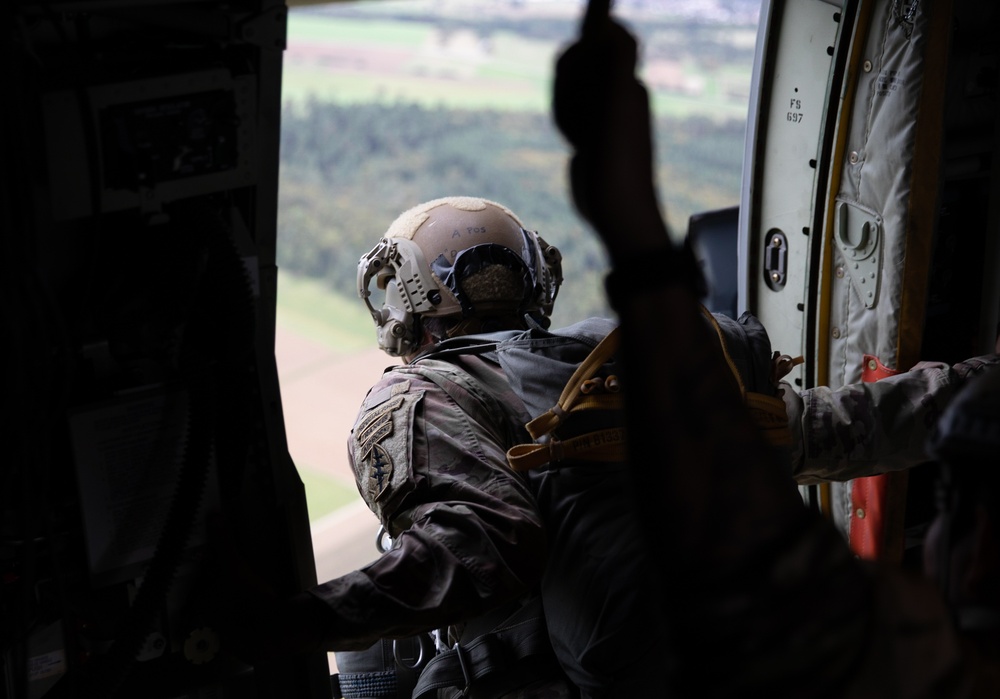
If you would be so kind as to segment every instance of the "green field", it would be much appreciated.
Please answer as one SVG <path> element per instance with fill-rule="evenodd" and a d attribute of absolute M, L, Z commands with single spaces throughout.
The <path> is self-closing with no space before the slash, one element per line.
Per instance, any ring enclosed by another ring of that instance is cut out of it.
<path fill-rule="evenodd" d="M 399 47 L 418 47 L 426 41 L 432 29 L 430 25 L 417 25 L 409 22 L 332 17 L 300 12 L 292 10 L 288 18 L 288 41 L 290 45 L 302 42 L 317 41 L 359 46 L 385 45 Z"/>
<path fill-rule="evenodd" d="M 491 37 L 492 48 L 488 56 L 478 56 L 473 60 L 462 60 L 461 51 L 436 50 L 435 43 L 440 37 L 432 23 L 409 23 L 380 19 L 333 18 L 292 13 L 290 17 L 283 84 L 284 102 L 300 103 L 309 98 L 340 103 L 379 102 L 409 102 L 454 108 L 489 108 L 536 111 L 547 110 L 553 50 L 547 43 L 525 40 L 511 32 L 499 32 Z M 358 66 L 363 60 L 366 66 L 360 71 Z"/>
<path fill-rule="evenodd" d="M 372 320 L 358 299 L 340 297 L 319 281 L 282 272 L 277 293 L 277 312 L 282 322 L 291 329 L 331 348 L 346 352 L 350 352 L 371 347 L 373 337 Z"/>
<path fill-rule="evenodd" d="M 282 325 L 332 349 L 349 352 L 372 346 L 372 321 L 356 299 L 339 296 L 318 282 L 283 271 L 280 276 L 277 298 L 277 319 Z M 296 463 L 297 469 L 304 486 L 310 519 L 312 523 L 343 506 L 357 501 L 359 494 L 353 484 L 330 476 L 323 472 L 309 468 L 308 464 Z"/>
<path fill-rule="evenodd" d="M 359 497 L 357 489 L 352 485 L 331 477 L 325 474 L 299 466 L 298 471 L 304 487 L 309 515 L 310 522 L 315 522 L 340 508 L 357 501 Z"/>
<path fill-rule="evenodd" d="M 447 12 L 446 8 L 419 10 L 427 5 L 376 2 L 320 13 L 303 7 L 290 12 L 284 65 L 283 96 L 286 103 L 300 104 L 312 99 L 346 104 L 411 102 L 433 107 L 549 112 L 554 59 L 576 30 L 564 7 L 558 14 L 513 21 L 508 12 L 485 5 L 475 18 Z M 648 63 L 651 76 L 668 72 L 675 77 L 648 80 L 654 109 L 658 114 L 676 117 L 701 116 L 717 120 L 745 118 L 755 27 L 708 28 L 663 20 L 635 24 L 645 50 L 639 73 L 643 74 Z M 682 78 L 688 86 L 669 83 Z"/>

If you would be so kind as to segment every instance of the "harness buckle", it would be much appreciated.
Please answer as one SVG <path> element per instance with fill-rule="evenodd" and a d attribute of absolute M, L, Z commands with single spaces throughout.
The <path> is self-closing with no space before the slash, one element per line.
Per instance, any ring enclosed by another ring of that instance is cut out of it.
<path fill-rule="evenodd" d="M 468 693 L 471 688 L 473 678 L 470 673 L 470 669 L 468 666 L 465 651 L 457 641 L 453 647 L 459 662 L 462 672 L 465 685 L 461 691 L 461 696 L 468 696 Z"/>

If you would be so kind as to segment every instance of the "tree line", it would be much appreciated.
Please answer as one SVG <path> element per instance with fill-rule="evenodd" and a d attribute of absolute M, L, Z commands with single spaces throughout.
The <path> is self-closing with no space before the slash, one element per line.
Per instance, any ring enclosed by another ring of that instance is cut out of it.
<path fill-rule="evenodd" d="M 351 105 L 312 101 L 302 106 L 287 105 L 283 112 L 277 253 L 279 266 L 296 274 L 321 280 L 334 292 L 355 297 L 358 258 L 372 248 L 398 213 L 422 201 L 449 195 L 480 196 L 506 204 L 531 228 L 563 252 L 565 281 L 553 319 L 558 326 L 588 315 L 608 313 L 601 286 L 607 269 L 603 251 L 572 207 L 567 187 L 566 168 L 570 151 L 547 114 L 437 108 L 412 103 Z M 655 124 L 660 186 L 669 223 L 678 237 L 685 233 L 689 214 L 738 204 L 744 133 L 743 121 L 716 122 L 702 118 L 676 119 L 660 117 Z"/>

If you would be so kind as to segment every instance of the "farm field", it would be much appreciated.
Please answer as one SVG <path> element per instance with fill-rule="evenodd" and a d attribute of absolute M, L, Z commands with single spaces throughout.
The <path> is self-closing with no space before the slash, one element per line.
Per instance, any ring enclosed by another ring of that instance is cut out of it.
<path fill-rule="evenodd" d="M 322 9 L 302 8 L 290 12 L 283 89 L 286 103 L 302 104 L 311 99 L 341 103 L 413 102 L 432 107 L 548 112 L 553 63 L 560 49 L 575 31 L 575 4 L 558 2 L 519 12 L 491 3 L 479 3 L 474 21 L 468 16 L 442 23 L 443 10 L 428 11 L 424 16 L 414 12 L 404 19 L 390 14 L 388 9 L 401 3 L 382 2 Z M 751 67 L 749 60 L 755 40 L 755 27 L 696 28 L 702 45 L 719 47 L 715 52 L 665 50 L 690 43 L 692 28 L 680 19 L 673 23 L 662 17 L 648 25 L 636 17 L 634 25 L 643 37 L 644 58 L 640 70 L 650 89 L 656 113 L 679 117 L 697 115 L 715 119 L 745 118 Z M 529 30 L 536 22 L 547 31 Z"/>
<path fill-rule="evenodd" d="M 373 323 L 359 301 L 337 296 L 313 281 L 282 272 L 279 278 L 275 350 L 289 452 L 305 485 L 311 521 L 315 521 L 346 505 L 360 501 L 346 455 L 347 438 L 358 408 L 367 390 L 393 360 L 376 347 Z"/>

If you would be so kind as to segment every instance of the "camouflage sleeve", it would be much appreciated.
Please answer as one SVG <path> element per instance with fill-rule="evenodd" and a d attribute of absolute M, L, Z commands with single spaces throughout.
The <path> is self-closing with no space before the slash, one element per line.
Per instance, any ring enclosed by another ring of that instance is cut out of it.
<path fill-rule="evenodd" d="M 853 384 L 834 389 L 820 386 L 797 393 L 787 382 L 781 384 L 793 438 L 791 454 L 793 476 L 800 485 L 845 480 L 909 468 L 928 459 L 924 446 L 929 431 L 946 405 L 969 377 L 1000 361 L 999 355 L 986 355 L 967 360 L 952 366 L 936 362 L 920 362 L 909 371 L 872 383 Z"/>
<path fill-rule="evenodd" d="M 380 637 L 400 637 L 458 622 L 523 594 L 539 581 L 545 560 L 542 525 L 525 482 L 506 465 L 506 446 L 497 436 L 504 434 L 502 415 L 485 408 L 471 386 L 451 385 L 447 391 L 423 375 L 398 368 L 388 372 L 368 394 L 349 439 L 349 455 L 360 493 L 395 541 L 392 549 L 364 568 L 313 588 L 312 593 L 327 604 L 335 616 L 327 642 L 329 650 L 364 649 Z"/>

